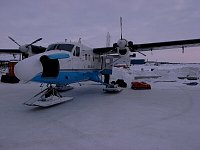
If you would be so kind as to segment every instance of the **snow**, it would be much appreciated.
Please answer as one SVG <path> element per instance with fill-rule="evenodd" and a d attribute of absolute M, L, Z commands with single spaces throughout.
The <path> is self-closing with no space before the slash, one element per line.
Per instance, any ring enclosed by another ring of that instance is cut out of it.
<path fill-rule="evenodd" d="M 199 77 L 200 75 L 200 65 L 198 64 L 165 64 L 157 66 L 153 65 L 146 64 L 144 65 L 139 65 L 131 66 L 130 69 L 116 68 L 115 69 L 114 74 L 113 72 L 114 77 L 113 79 L 119 78 L 123 78 L 125 80 L 129 83 L 135 80 L 135 78 L 142 77 L 146 77 L 146 81 L 153 82 L 154 82 L 157 80 L 160 81 L 178 81 L 178 77 Z M 156 78 L 156 80 L 154 80 L 151 79 Z"/>
<path fill-rule="evenodd" d="M 200 145 L 199 141 L 200 137 L 200 103 L 199 99 L 200 95 L 200 85 L 190 86 L 182 83 L 192 82 L 196 82 L 200 83 L 199 80 L 192 81 L 186 80 L 181 80 L 176 77 L 181 76 L 195 76 L 199 77 L 200 73 L 200 64 L 190 64 L 186 65 L 178 64 L 168 64 L 159 66 L 149 65 L 143 65 L 133 66 L 129 69 L 115 68 L 113 74 L 112 79 L 123 78 L 128 83 L 128 87 L 118 94 L 107 94 L 102 91 L 103 86 L 90 82 L 83 82 L 81 85 L 77 84 L 73 84 L 74 89 L 63 93 L 64 96 L 74 97 L 74 100 L 49 108 L 29 107 L 21 104 L 29 99 L 35 94 L 41 90 L 40 84 L 34 83 L 28 83 L 10 84 L 0 83 L 0 149 L 5 150 L 36 150 L 40 149 L 45 150 L 62 150 L 66 149 L 75 150 L 103 150 L 107 149 L 112 150 L 130 150 L 147 150 L 151 149 L 164 150 L 200 150 Z M 152 90 L 132 90 L 130 87 L 130 82 L 135 81 L 135 76 L 143 76 L 148 77 L 139 80 L 145 81 L 151 84 Z M 148 78 L 150 76 L 162 76 L 158 78 Z"/>

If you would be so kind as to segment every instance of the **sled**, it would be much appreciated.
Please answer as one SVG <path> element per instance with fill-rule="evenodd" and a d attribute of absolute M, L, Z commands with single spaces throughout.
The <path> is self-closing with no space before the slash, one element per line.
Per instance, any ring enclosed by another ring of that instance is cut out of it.
<path fill-rule="evenodd" d="M 105 88 L 103 90 L 104 92 L 109 93 L 117 93 L 122 91 L 122 88 L 115 85 L 111 85 L 113 84 L 109 85 Z"/>

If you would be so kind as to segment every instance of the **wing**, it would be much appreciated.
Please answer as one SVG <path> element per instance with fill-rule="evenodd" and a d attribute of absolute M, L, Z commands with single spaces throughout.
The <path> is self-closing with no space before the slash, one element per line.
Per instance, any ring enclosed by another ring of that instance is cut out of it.
<path fill-rule="evenodd" d="M 115 52 L 114 52 L 114 48 L 112 47 L 103 47 L 101 48 L 94 48 L 93 51 L 95 54 L 100 54 L 101 55 L 106 53 L 110 53 L 108 52 L 113 53 L 117 53 Z"/>
<path fill-rule="evenodd" d="M 128 48 L 129 47 L 131 52 L 147 51 L 158 50 L 167 49 L 180 48 L 191 47 L 195 47 L 200 46 L 200 39 L 191 39 L 187 40 L 182 40 L 174 41 L 160 42 L 152 43 L 136 44 L 132 44 L 132 41 L 131 44 L 128 44 Z M 117 52 L 115 48 L 111 47 L 104 47 L 100 48 L 95 48 L 94 47 L 93 52 L 97 54 L 111 53 L 115 53 Z"/>
<path fill-rule="evenodd" d="M 167 49 L 180 48 L 191 47 L 195 47 L 200 46 L 200 39 L 191 39 L 189 40 L 185 40 L 173 41 L 161 42 L 153 43 L 137 44 L 132 45 L 130 50 L 132 51 L 130 52 L 141 51 L 147 51 L 158 50 Z"/>
<path fill-rule="evenodd" d="M 11 54 L 17 54 L 17 53 L 21 54 L 22 52 L 18 49 L 0 49 L 0 53 Z"/>

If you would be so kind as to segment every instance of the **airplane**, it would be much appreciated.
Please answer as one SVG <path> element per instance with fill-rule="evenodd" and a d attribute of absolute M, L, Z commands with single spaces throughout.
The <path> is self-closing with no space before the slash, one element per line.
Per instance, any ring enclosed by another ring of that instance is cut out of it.
<path fill-rule="evenodd" d="M 114 56 L 115 58 L 117 54 L 118 59 L 122 59 L 127 65 L 130 65 L 130 61 L 131 53 L 136 53 L 137 52 L 143 55 L 142 51 L 151 51 L 156 50 L 177 48 L 194 47 L 200 45 L 200 39 L 194 39 L 173 41 L 139 44 L 135 44 L 131 41 L 124 39 L 122 35 L 122 18 L 120 18 L 121 33 L 121 37 L 116 44 L 115 42 L 112 47 L 105 47 L 91 48 L 85 45 L 80 42 L 71 42 L 55 43 L 51 44 L 47 47 L 46 51 L 29 57 L 22 60 L 18 62 L 15 66 L 14 71 L 17 78 L 23 81 L 29 82 L 29 81 L 48 84 L 47 88 L 43 90 L 24 103 L 26 105 L 30 106 L 34 106 L 47 107 L 62 103 L 73 99 L 73 97 L 63 97 L 57 89 L 55 85 L 69 85 L 73 83 L 77 83 L 90 80 L 101 84 L 105 85 L 104 91 L 112 91 L 116 92 L 120 91 L 118 87 L 110 83 L 110 76 L 112 73 L 112 69 L 114 61 Z M 104 76 L 104 81 L 102 80 L 102 76 Z"/>

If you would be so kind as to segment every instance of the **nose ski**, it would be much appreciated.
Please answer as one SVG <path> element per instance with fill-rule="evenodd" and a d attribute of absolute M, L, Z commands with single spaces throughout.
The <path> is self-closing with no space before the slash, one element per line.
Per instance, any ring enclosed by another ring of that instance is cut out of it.
<path fill-rule="evenodd" d="M 34 96 L 34 97 L 24 103 L 25 105 L 30 106 L 31 106 L 48 107 L 63 103 L 67 101 L 69 101 L 73 99 L 73 97 L 62 97 L 62 96 L 58 90 L 57 91 L 56 87 L 50 86 L 48 87 Z"/>

